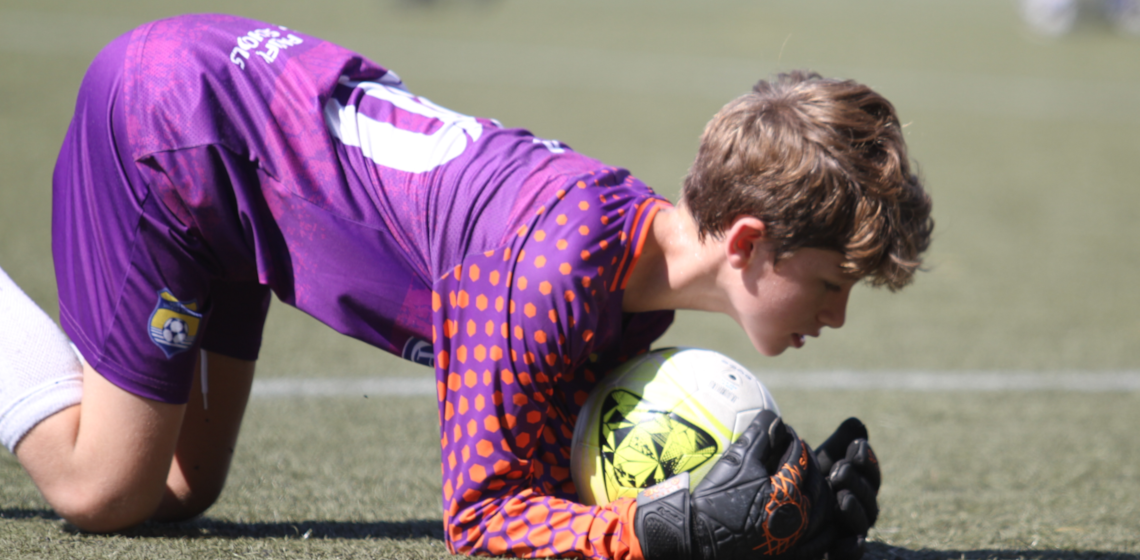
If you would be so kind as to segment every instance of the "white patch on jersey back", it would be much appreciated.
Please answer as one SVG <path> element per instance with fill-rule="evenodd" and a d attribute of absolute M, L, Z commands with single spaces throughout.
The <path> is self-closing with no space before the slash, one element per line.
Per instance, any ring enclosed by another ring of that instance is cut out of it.
<path fill-rule="evenodd" d="M 358 113 L 354 105 L 342 106 L 335 98 L 329 99 L 324 108 L 324 116 L 331 133 L 346 145 L 360 148 L 363 154 L 378 165 L 411 173 L 419 173 L 429 171 L 458 157 L 467 149 L 469 142 L 477 141 L 483 134 L 483 124 L 474 118 L 451 111 L 420 97 L 415 96 L 398 86 L 374 82 L 353 82 L 342 79 L 342 84 L 363 90 L 367 96 L 388 102 L 400 110 L 440 121 L 442 125 L 431 134 L 401 129 L 387 122 L 382 122 Z"/>

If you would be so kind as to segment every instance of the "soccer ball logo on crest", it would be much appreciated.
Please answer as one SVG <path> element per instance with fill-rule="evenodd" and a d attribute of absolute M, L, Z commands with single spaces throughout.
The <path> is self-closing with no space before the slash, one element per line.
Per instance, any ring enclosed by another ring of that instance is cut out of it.
<path fill-rule="evenodd" d="M 164 323 L 162 332 L 164 340 L 169 344 L 184 345 L 188 334 L 188 327 L 185 321 L 177 317 L 171 317 Z"/>

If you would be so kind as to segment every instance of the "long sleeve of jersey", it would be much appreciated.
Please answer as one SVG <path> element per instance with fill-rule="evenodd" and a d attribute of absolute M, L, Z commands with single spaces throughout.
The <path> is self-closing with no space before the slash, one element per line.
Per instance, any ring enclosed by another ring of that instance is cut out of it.
<path fill-rule="evenodd" d="M 495 249 L 467 257 L 436 282 L 433 294 L 434 339 L 441 434 L 443 497 L 448 546 L 452 553 L 530 557 L 556 556 L 625 559 L 642 558 L 631 521 L 636 507 L 628 498 L 600 507 L 579 504 L 569 468 L 574 422 L 590 390 L 605 372 L 631 355 L 641 352 L 670 325 L 673 313 L 622 314 L 621 295 L 656 211 L 669 204 L 624 172 L 604 171 L 572 182 L 532 213 L 534 217 Z"/>

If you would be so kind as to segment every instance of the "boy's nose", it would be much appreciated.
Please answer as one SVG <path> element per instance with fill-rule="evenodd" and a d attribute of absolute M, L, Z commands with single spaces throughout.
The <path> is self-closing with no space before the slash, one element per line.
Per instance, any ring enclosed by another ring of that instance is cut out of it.
<path fill-rule="evenodd" d="M 845 289 L 832 300 L 827 303 L 821 311 L 819 315 L 819 321 L 824 325 L 834 329 L 841 328 L 845 322 L 846 308 L 850 292 L 850 289 Z"/>

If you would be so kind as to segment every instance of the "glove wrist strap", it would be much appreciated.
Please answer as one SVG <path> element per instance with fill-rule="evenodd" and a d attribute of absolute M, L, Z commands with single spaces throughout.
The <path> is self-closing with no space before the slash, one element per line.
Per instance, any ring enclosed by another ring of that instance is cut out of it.
<path fill-rule="evenodd" d="M 692 556 L 691 515 L 690 507 L 689 472 L 683 472 L 639 493 L 637 500 L 637 510 L 635 520 L 635 531 L 640 541 L 643 555 L 646 560 L 690 560 Z"/>

